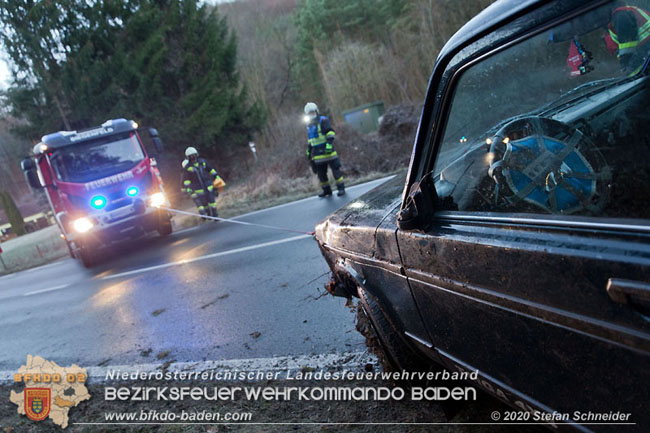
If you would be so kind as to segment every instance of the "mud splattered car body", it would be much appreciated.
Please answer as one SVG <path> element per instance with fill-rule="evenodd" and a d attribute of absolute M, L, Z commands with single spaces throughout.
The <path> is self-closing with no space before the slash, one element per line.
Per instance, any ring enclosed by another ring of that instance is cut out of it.
<path fill-rule="evenodd" d="M 480 370 L 479 386 L 516 408 L 529 413 L 571 414 L 569 419 L 551 421 L 550 426 L 567 425 L 581 431 L 620 431 L 621 425 L 595 425 L 575 413 L 629 413 L 627 431 L 646 431 L 650 421 L 650 112 L 650 82 L 647 51 L 638 51 L 633 71 L 599 45 L 618 5 L 607 2 L 557 1 L 498 1 L 464 26 L 440 52 L 431 77 L 408 172 L 398 176 L 331 215 L 316 227 L 316 238 L 334 276 L 329 290 L 336 296 L 359 297 L 393 366 L 410 369 L 439 364 L 455 370 Z M 591 49 L 588 74 L 570 78 L 566 53 L 572 41 Z M 648 2 L 637 2 L 644 12 Z"/>

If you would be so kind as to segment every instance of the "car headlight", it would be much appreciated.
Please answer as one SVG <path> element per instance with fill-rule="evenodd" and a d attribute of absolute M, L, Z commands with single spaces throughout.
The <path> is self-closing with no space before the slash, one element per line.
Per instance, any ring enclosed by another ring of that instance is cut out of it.
<path fill-rule="evenodd" d="M 85 233 L 89 231 L 94 225 L 90 219 L 85 217 L 84 217 L 76 219 L 73 223 L 73 227 L 77 232 L 81 233 Z"/>
<path fill-rule="evenodd" d="M 166 202 L 166 198 L 163 192 L 158 192 L 153 194 L 152 194 L 150 198 L 150 205 L 153 207 L 159 207 L 165 204 Z"/>

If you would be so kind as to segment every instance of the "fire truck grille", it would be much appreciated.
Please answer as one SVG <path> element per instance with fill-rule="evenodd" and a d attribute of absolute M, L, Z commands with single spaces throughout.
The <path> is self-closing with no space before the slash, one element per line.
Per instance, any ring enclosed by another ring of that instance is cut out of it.
<path fill-rule="evenodd" d="M 105 209 L 106 211 L 110 211 L 126 206 L 133 204 L 133 199 L 115 194 L 108 198 L 108 203 Z"/>

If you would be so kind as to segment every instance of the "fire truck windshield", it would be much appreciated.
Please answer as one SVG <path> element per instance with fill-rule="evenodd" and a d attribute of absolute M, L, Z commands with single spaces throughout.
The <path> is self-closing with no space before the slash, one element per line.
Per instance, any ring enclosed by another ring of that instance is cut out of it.
<path fill-rule="evenodd" d="M 55 174 L 58 179 L 65 182 L 87 182 L 116 174 L 128 170 L 144 159 L 144 152 L 134 132 L 117 135 L 113 135 L 109 137 L 104 137 L 90 141 L 86 141 L 58 149 L 51 153 L 50 157 Z"/>

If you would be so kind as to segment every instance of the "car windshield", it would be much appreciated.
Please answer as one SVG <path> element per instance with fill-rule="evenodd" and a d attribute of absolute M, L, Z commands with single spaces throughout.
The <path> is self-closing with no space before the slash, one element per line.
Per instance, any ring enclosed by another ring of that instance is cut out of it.
<path fill-rule="evenodd" d="M 647 100 L 650 93 L 650 77 L 647 72 L 650 41 L 650 1 L 633 6 L 621 6 L 616 1 L 594 9 L 586 9 L 583 14 L 473 61 L 458 75 L 441 145 L 433 163 L 436 191 L 445 210 L 592 216 L 623 218 L 649 218 L 650 208 L 640 197 L 649 197 L 650 173 L 647 163 L 650 158 Z"/>
<path fill-rule="evenodd" d="M 51 154 L 51 160 L 56 175 L 59 180 L 66 182 L 87 182 L 128 170 L 144 159 L 144 153 L 135 133 L 131 132 L 76 144 L 56 150 Z"/>
<path fill-rule="evenodd" d="M 542 33 L 487 58 L 463 73 L 456 86 L 449 118 L 445 130 L 442 147 L 435 164 L 434 173 L 438 174 L 451 163 L 486 140 L 492 130 L 498 125 L 524 115 L 552 111 L 577 103 L 594 94 L 639 74 L 647 56 L 647 48 L 640 49 L 632 63 L 623 63 L 620 55 L 613 54 L 604 41 L 611 6 L 605 6 L 575 19 L 563 25 Z"/>

